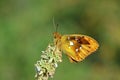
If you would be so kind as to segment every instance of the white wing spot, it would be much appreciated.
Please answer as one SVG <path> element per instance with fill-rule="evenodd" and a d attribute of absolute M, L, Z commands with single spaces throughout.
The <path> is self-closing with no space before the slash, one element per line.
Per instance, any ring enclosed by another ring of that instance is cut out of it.
<path fill-rule="evenodd" d="M 68 40 L 70 40 L 70 37 L 68 35 Z"/>
<path fill-rule="evenodd" d="M 79 49 L 77 47 L 76 51 L 77 53 Z"/>
<path fill-rule="evenodd" d="M 82 49 L 81 45 L 79 48 Z"/>
<path fill-rule="evenodd" d="M 71 46 L 74 45 L 74 44 L 71 40 L 70 43 Z"/>
<path fill-rule="evenodd" d="M 78 39 L 76 36 L 75 38 L 76 42 Z"/>

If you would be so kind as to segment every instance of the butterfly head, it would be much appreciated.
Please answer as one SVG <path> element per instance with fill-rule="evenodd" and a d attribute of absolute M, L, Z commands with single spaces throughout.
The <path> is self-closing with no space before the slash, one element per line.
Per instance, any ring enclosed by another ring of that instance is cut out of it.
<path fill-rule="evenodd" d="M 59 45 L 60 47 L 61 38 L 61 34 L 57 33 L 59 32 L 55 32 L 53 33 L 54 39 L 54 43 L 57 47 Z"/>
<path fill-rule="evenodd" d="M 55 32 L 53 33 L 54 39 L 61 39 L 61 34 L 57 33 L 59 32 Z"/>

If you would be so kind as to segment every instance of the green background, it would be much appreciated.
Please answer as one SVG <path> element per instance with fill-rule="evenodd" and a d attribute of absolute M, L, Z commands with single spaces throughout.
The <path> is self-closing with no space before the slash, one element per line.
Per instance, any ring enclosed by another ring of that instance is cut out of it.
<path fill-rule="evenodd" d="M 120 80 L 120 1 L 118 0 L 0 0 L 0 80 L 34 80 L 35 70 L 34 63 L 35 65 L 36 61 L 40 59 L 41 51 L 46 49 L 46 48 L 48 44 L 53 42 L 53 32 L 56 30 L 54 29 L 52 21 L 54 15 L 55 21 L 55 22 L 59 24 L 58 32 L 62 34 L 62 35 L 67 34 L 71 34 L 75 33 L 88 35 L 94 38 L 99 42 L 100 46 L 98 50 L 93 54 L 83 61 L 79 63 L 70 63 L 66 55 L 64 53 L 63 56 L 63 62 L 59 64 L 54 76 L 51 80 Z"/>

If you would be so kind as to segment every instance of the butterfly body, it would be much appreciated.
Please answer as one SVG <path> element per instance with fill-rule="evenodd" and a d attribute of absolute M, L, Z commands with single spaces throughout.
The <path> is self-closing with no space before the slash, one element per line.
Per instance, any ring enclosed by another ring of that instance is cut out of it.
<path fill-rule="evenodd" d="M 66 54 L 67 54 L 71 62 L 79 62 L 83 60 L 84 59 L 93 52 L 96 51 L 99 46 L 98 42 L 94 39 L 90 37 L 85 35 L 77 34 L 65 35 L 61 36 L 59 33 L 55 32 L 54 35 L 55 40 L 54 41 L 55 45 Z"/>

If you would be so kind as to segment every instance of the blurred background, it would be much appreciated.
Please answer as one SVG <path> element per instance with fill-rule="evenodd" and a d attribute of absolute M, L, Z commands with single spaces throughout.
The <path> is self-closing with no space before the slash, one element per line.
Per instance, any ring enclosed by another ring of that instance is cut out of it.
<path fill-rule="evenodd" d="M 118 0 L 0 0 L 0 80 L 34 80 L 35 71 L 34 66 L 35 62 L 40 59 L 41 51 L 45 50 L 48 44 L 53 42 L 53 32 L 56 30 L 54 29 L 52 21 L 54 15 L 55 20 L 59 25 L 58 32 L 64 35 L 65 34 L 71 34 L 75 33 L 88 35 L 94 38 L 99 42 L 100 46 L 98 50 L 83 61 L 79 63 L 70 63 L 67 56 L 63 53 L 63 62 L 58 64 L 59 65 L 53 78 L 48 80 L 120 80 L 120 1 Z"/>

